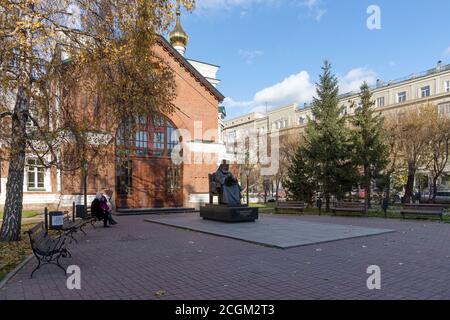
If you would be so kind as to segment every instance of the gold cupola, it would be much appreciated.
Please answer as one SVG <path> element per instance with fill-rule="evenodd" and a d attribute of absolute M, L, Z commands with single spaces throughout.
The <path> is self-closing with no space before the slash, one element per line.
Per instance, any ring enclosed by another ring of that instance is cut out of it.
<path fill-rule="evenodd" d="M 181 17 L 181 7 L 180 0 L 178 0 L 176 15 L 176 24 L 174 28 L 169 34 L 169 38 L 170 42 L 175 49 L 182 55 L 184 56 L 189 39 L 189 37 L 182 27 L 181 22 L 180 15 Z"/>

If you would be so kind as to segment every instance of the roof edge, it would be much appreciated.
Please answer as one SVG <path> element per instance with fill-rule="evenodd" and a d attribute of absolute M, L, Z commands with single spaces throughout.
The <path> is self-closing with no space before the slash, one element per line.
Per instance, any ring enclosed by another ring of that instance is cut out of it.
<path fill-rule="evenodd" d="M 186 58 L 181 55 L 164 37 L 160 35 L 157 40 L 160 44 L 174 56 L 176 60 L 182 64 L 193 76 L 197 78 L 202 85 L 221 103 L 225 98 L 225 96 L 207 80 L 204 76 L 200 74 L 200 72 L 193 67 Z"/>

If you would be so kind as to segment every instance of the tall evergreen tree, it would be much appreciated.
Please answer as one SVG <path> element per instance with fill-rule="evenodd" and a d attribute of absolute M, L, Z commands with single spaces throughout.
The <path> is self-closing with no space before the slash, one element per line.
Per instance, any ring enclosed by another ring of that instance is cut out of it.
<path fill-rule="evenodd" d="M 353 132 L 354 162 L 361 170 L 360 181 L 365 191 L 365 198 L 366 208 L 370 208 L 371 194 L 371 182 L 375 179 L 380 177 L 381 172 L 386 166 L 388 162 L 388 147 L 386 143 L 385 135 L 383 127 L 383 117 L 375 112 L 374 107 L 375 103 L 372 99 L 372 94 L 367 83 L 362 84 L 360 96 L 361 100 L 361 106 L 355 109 L 355 113 L 351 120 L 354 128 Z"/>
<path fill-rule="evenodd" d="M 314 176 L 324 196 L 327 212 L 330 212 L 330 202 L 332 196 L 342 197 L 344 192 L 350 191 L 352 184 L 352 178 L 355 174 L 355 168 L 353 167 L 350 155 L 351 151 L 350 135 L 349 130 L 346 125 L 346 119 L 342 114 L 342 107 L 339 106 L 339 96 L 338 79 L 331 71 L 331 64 L 326 60 L 323 67 L 323 72 L 316 86 L 317 96 L 313 102 L 312 113 L 313 117 L 310 120 L 306 129 L 306 140 L 305 151 L 307 156 L 315 165 Z"/>
<path fill-rule="evenodd" d="M 288 170 L 287 176 L 284 182 L 284 185 L 287 189 L 290 198 L 297 201 L 304 201 L 311 204 L 314 194 L 317 190 L 317 184 L 314 178 L 314 165 L 311 160 L 307 156 L 305 146 L 299 146 L 296 153 L 292 157 L 290 166 Z"/>

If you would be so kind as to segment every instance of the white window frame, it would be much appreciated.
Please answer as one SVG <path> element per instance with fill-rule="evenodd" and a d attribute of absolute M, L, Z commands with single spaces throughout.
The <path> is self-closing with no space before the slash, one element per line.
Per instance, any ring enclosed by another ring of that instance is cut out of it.
<path fill-rule="evenodd" d="M 385 98 L 384 96 L 382 97 L 378 97 L 376 101 L 376 105 L 378 108 L 386 106 L 385 105 Z M 383 103 L 380 103 L 381 102 Z"/>
<path fill-rule="evenodd" d="M 440 115 L 450 116 L 450 102 L 446 102 L 448 103 L 442 103 L 438 105 L 438 111 Z"/>
<path fill-rule="evenodd" d="M 450 80 L 448 80 L 444 82 L 444 90 L 447 94 L 448 93 L 450 92 Z"/>
<path fill-rule="evenodd" d="M 46 169 L 45 167 L 37 163 L 40 161 L 36 158 L 27 158 L 26 164 L 27 180 L 26 179 L 27 187 L 27 191 L 46 191 L 45 183 Z M 34 184 L 32 187 L 30 184 L 30 174 L 34 175 Z M 40 173 L 42 177 L 42 183 L 40 183 L 39 179 Z M 30 160 L 35 162 L 35 164 L 30 164 Z M 39 185 L 41 184 L 42 186 Z"/>
<path fill-rule="evenodd" d="M 302 116 L 300 116 L 299 119 L 299 125 L 304 125 L 305 122 L 305 118 Z"/>
<path fill-rule="evenodd" d="M 407 101 L 407 92 L 405 91 L 401 91 L 403 92 L 398 92 L 397 95 L 397 103 L 403 103 Z M 402 100 L 401 98 L 402 96 Z"/>
<path fill-rule="evenodd" d="M 421 87 L 420 92 L 421 99 L 422 98 L 426 98 L 431 96 L 431 86 L 429 85 L 423 87 Z"/>

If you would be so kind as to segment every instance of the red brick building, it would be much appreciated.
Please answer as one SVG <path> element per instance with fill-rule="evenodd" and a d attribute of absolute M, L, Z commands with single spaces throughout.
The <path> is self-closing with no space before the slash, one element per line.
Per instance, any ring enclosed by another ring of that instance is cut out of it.
<path fill-rule="evenodd" d="M 221 137 L 221 121 L 224 111 L 219 106 L 224 97 L 215 87 L 219 82 L 216 78 L 218 66 L 184 58 L 184 53 L 189 39 L 181 26 L 179 12 L 177 22 L 169 37 L 170 42 L 162 37 L 157 41 L 154 49 L 174 70 L 177 93 L 174 103 L 178 110 L 169 116 L 161 114 L 139 119 L 139 128 L 134 142 L 135 152 L 128 162 L 116 163 L 114 158 L 106 167 L 90 173 L 88 177 L 88 193 L 90 202 L 97 191 L 107 189 L 114 190 L 114 200 L 117 207 L 122 208 L 191 207 L 197 207 L 208 199 L 208 173 L 215 171 L 221 157 L 220 153 L 225 149 Z M 28 157 L 24 185 L 24 208 L 42 209 L 44 205 L 55 208 L 70 207 L 73 201 L 82 205 L 83 199 L 82 174 L 65 174 L 56 169 L 48 169 L 38 166 L 35 158 Z M 181 139 L 184 147 L 183 154 L 187 149 L 192 151 L 192 160 L 196 155 L 195 151 L 200 151 L 212 156 L 213 161 L 205 162 L 175 164 L 171 158 L 172 151 L 178 144 Z M 4 204 L 6 191 L 7 163 L 0 163 L 0 207 Z M 128 128 L 124 123 L 116 132 L 116 148 L 120 149 L 121 137 Z M 181 130 L 179 136 L 171 134 L 176 130 Z"/>

